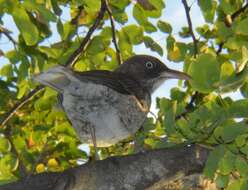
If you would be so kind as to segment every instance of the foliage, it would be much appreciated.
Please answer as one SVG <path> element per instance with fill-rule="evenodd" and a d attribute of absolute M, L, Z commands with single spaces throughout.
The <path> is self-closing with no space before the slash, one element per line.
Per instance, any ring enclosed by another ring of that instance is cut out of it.
<path fill-rule="evenodd" d="M 170 99 L 166 98 L 157 99 L 158 115 L 156 119 L 148 118 L 146 123 L 134 138 L 130 138 L 111 147 L 100 149 L 100 155 L 102 159 L 115 155 L 125 155 L 134 153 L 134 140 L 141 146 L 150 149 L 169 147 L 178 145 L 195 143 L 208 147 L 212 150 L 203 173 L 208 177 L 215 180 L 218 187 L 230 190 L 239 189 L 248 190 L 248 126 L 247 122 L 248 112 L 248 82 L 247 78 L 248 68 L 248 14 L 244 0 L 198 0 L 198 5 L 206 22 L 194 31 L 189 25 L 182 28 L 179 34 L 181 38 L 176 38 L 171 24 L 161 19 L 162 10 L 166 7 L 163 0 L 145 1 L 139 1 L 135 4 L 128 0 L 108 0 L 115 22 L 122 26 L 116 31 L 117 41 L 123 60 L 135 54 L 134 46 L 143 44 L 152 51 L 156 52 L 161 56 L 166 53 L 168 60 L 177 63 L 184 62 L 184 71 L 192 76 L 192 81 L 171 89 Z M 8 111 L 32 90 L 37 85 L 30 79 L 33 75 L 57 64 L 64 64 L 80 44 L 84 37 L 79 31 L 89 29 L 96 19 L 102 2 L 98 0 L 74 0 L 70 1 L 56 0 L 29 0 L 25 1 L 11 0 L 0 0 L 0 15 L 11 15 L 19 31 L 19 35 L 16 43 L 12 38 L 13 48 L 5 53 L 2 49 L 0 55 L 5 57 L 9 62 L 0 68 L 0 92 L 1 96 L 0 105 L 1 120 L 5 118 Z M 23 164 L 28 173 L 38 173 L 48 171 L 60 171 L 89 160 L 90 155 L 78 148 L 79 142 L 64 113 L 56 105 L 56 93 L 49 88 L 45 89 L 19 110 L 15 114 L 6 125 L 0 127 L 0 185 L 20 178 L 22 173 L 20 169 Z M 112 70 L 118 66 L 116 51 L 113 47 L 111 27 L 106 22 L 109 18 L 106 12 L 104 17 L 85 50 L 75 64 L 74 69 L 82 71 L 96 69 L 103 69 Z M 162 32 L 166 43 L 161 47 L 150 34 L 158 31 Z M 243 96 L 243 100 L 235 100 L 223 94 L 239 90 Z M 70 9 L 71 21 L 63 21 L 61 16 L 66 7 Z M 53 44 L 45 43 L 55 33 L 60 36 L 60 41 Z M 2 35 L 12 35 L 6 29 L 5 23 L 0 18 L 1 26 L 0 31 Z M 126 13 L 127 6 L 132 8 L 132 16 Z M 196 41 L 191 40 L 192 32 L 198 35 Z M 129 24 L 130 16 L 136 20 L 135 24 Z M 50 24 L 57 26 L 56 31 Z M 195 52 L 195 44 L 198 44 Z"/>

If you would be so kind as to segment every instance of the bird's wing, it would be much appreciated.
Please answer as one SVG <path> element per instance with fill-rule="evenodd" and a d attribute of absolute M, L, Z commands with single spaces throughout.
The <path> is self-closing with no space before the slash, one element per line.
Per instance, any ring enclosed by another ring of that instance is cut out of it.
<path fill-rule="evenodd" d="M 146 96 L 148 95 L 150 96 L 149 92 L 144 89 L 140 83 L 130 76 L 122 73 L 118 73 L 110 71 L 102 70 L 92 70 L 94 71 L 80 72 L 75 72 L 76 75 L 75 75 L 78 79 L 83 81 L 87 80 L 95 83 L 98 84 L 104 85 L 120 93 L 130 95 L 134 95 L 137 99 L 141 101 L 145 101 Z"/>
<path fill-rule="evenodd" d="M 103 85 L 108 87 L 120 93 L 124 94 L 128 94 L 128 95 L 132 94 L 121 81 L 118 75 L 118 74 L 115 73 L 111 71 L 103 70 L 91 70 L 93 71 L 79 72 L 73 72 L 75 73 L 75 77 L 79 79 L 80 81 L 84 81 L 93 82 L 93 83 Z M 132 82 L 135 84 L 135 81 Z"/>
<path fill-rule="evenodd" d="M 71 69 L 66 68 L 62 66 L 57 66 L 48 70 L 48 71 L 35 76 L 34 79 L 42 84 L 50 87 L 63 94 L 64 89 L 73 81 L 75 81 L 75 78 L 80 81 L 85 82 L 91 82 L 96 84 L 100 84 L 108 87 L 120 93 L 129 95 L 133 95 L 137 97 L 137 98 L 141 100 L 145 98 L 144 95 L 147 93 L 137 81 L 130 76 L 122 73 L 118 73 L 110 71 L 104 70 L 97 70 L 81 72 L 72 71 Z"/>

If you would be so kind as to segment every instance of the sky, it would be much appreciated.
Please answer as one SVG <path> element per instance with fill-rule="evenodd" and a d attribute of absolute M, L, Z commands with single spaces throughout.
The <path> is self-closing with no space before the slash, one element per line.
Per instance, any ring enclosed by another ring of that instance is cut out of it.
<path fill-rule="evenodd" d="M 183 5 L 180 0 L 166 0 L 166 9 L 163 9 L 162 15 L 160 19 L 167 22 L 171 24 L 173 29 L 173 36 L 178 40 L 182 41 L 178 34 L 182 26 L 187 26 L 187 22 Z M 156 52 L 152 52 L 143 45 L 139 45 L 134 47 L 134 52 L 137 54 L 147 54 L 152 55 L 158 58 L 166 64 L 170 68 L 182 71 L 183 63 L 176 63 L 168 61 L 166 57 L 166 34 L 160 32 L 156 32 L 151 34 L 145 34 L 151 36 L 156 42 L 160 44 L 164 51 L 164 57 L 159 56 Z M 166 81 L 163 85 L 161 85 L 152 96 L 153 102 L 151 107 L 151 111 L 156 114 L 157 112 L 155 102 L 156 97 L 165 97 L 169 98 L 170 90 L 172 88 L 178 86 L 178 80 L 174 79 Z M 204 19 L 197 4 L 197 0 L 189 0 L 188 4 L 192 7 L 190 12 L 194 29 L 204 23 Z M 15 25 L 11 16 L 5 15 L 3 18 L 4 25 L 14 33 L 11 34 L 16 40 L 18 36 L 18 31 Z M 12 44 L 3 34 L 0 39 L 0 50 L 6 52 L 14 48 Z M 53 32 L 53 35 L 47 40 L 43 42 L 43 45 L 50 44 L 61 40 L 57 32 Z M 70 20 L 70 12 L 69 8 L 63 7 L 62 21 L 66 21 Z M 126 11 L 130 19 L 129 18 L 128 24 L 137 24 L 132 15 L 132 6 L 129 6 Z M 235 99 L 241 98 L 239 91 L 223 95 L 226 96 L 230 96 Z M 0 57 L 0 67 L 9 62 L 5 57 Z M 50 23 L 52 31 L 56 31 L 56 23 Z M 123 26 L 117 23 L 116 24 L 117 30 Z M 83 32 L 88 32 L 86 31 L 79 31 L 79 35 Z M 185 41 L 190 41 L 193 39 L 189 38 Z M 107 22 L 106 24 L 108 25 L 111 23 Z M 195 33 L 196 37 L 197 35 L 196 31 Z"/>

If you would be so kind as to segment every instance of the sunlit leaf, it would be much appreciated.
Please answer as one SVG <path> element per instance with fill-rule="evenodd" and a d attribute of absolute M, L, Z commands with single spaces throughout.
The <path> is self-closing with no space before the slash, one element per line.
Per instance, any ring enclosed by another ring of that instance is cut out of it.
<path fill-rule="evenodd" d="M 23 8 L 16 6 L 14 11 L 12 15 L 16 24 L 20 31 L 27 45 L 31 46 L 36 44 L 37 43 L 39 38 L 39 34 L 38 30 L 34 24 L 31 21 L 27 13 Z"/>

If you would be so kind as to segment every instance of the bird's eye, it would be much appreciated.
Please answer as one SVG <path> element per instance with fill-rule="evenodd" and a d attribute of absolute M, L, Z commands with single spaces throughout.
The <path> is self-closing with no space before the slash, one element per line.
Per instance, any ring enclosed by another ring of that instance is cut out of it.
<path fill-rule="evenodd" d="M 149 61 L 147 62 L 146 63 L 146 68 L 151 69 L 154 67 L 153 63 Z"/>

